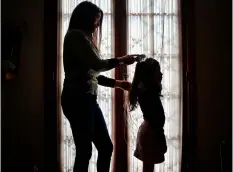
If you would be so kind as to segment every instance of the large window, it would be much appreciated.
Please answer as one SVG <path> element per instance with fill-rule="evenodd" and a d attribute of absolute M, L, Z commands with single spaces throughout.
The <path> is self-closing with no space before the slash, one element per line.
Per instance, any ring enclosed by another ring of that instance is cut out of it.
<path fill-rule="evenodd" d="M 164 96 L 162 100 L 165 111 L 166 118 L 165 129 L 165 134 L 167 139 L 168 151 L 166 154 L 166 162 L 156 166 L 155 172 L 176 172 L 180 171 L 181 153 L 182 128 L 181 123 L 182 119 L 181 80 L 181 62 L 178 25 L 178 0 L 129 0 L 124 4 L 127 5 L 127 29 L 120 32 L 127 32 L 127 37 L 124 39 L 127 40 L 127 53 L 142 53 L 150 57 L 156 58 L 161 64 L 162 70 L 164 75 L 163 80 L 163 94 Z M 102 58 L 113 58 L 115 50 L 114 46 L 115 41 L 114 37 L 115 33 L 113 22 L 118 16 L 113 15 L 114 4 L 112 0 L 90 0 L 99 6 L 104 12 L 104 16 L 101 47 L 101 52 Z M 127 121 L 127 126 L 129 137 L 127 144 L 129 150 L 125 152 L 125 156 L 129 153 L 130 172 L 141 172 L 142 163 L 132 156 L 135 148 L 136 135 L 140 125 L 143 120 L 139 107 L 135 112 L 129 113 Z M 75 154 L 75 147 L 69 123 L 62 113 L 62 162 L 64 172 L 68 172 L 72 171 Z M 119 125 L 112 119 L 114 109 L 113 102 L 117 101 L 114 96 L 112 89 L 99 86 L 98 95 L 98 101 L 103 112 L 111 136 L 113 139 L 112 124 Z M 84 0 L 62 0 L 62 22 L 61 24 L 62 28 L 61 43 L 63 43 L 64 36 L 67 30 L 71 13 L 78 3 Z M 89 172 L 96 172 L 97 152 L 93 144 L 93 152 L 89 168 Z M 128 74 L 128 80 L 132 82 L 135 64 L 127 68 Z M 103 73 L 103 75 L 114 78 L 114 70 Z M 64 76 L 63 67 L 61 63 L 61 81 L 63 82 Z"/>

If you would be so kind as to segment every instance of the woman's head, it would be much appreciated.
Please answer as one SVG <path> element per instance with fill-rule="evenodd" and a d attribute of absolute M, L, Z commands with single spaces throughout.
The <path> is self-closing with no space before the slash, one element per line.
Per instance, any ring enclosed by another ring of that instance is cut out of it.
<path fill-rule="evenodd" d="M 84 2 L 79 3 L 73 11 L 71 17 L 68 30 L 77 29 L 81 30 L 86 33 L 89 34 L 93 34 L 97 32 L 97 28 L 99 28 L 99 38 L 101 38 L 101 34 L 103 17 L 103 11 L 96 5 L 91 2 L 87 1 L 82 1 Z"/>
<path fill-rule="evenodd" d="M 130 92 L 129 95 L 130 109 L 131 111 L 135 109 L 137 105 L 138 97 L 140 90 L 140 85 L 144 87 L 144 88 L 157 93 L 159 97 L 160 95 L 161 97 L 161 92 L 162 88 L 161 83 L 162 79 L 162 75 L 159 62 L 156 60 L 152 58 L 147 58 L 147 59 L 143 61 L 136 64 L 135 72 L 132 84 L 132 87 Z"/>

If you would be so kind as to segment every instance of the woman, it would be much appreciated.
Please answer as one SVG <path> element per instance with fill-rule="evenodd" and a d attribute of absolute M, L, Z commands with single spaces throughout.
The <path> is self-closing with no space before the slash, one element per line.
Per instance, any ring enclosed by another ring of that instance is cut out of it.
<path fill-rule="evenodd" d="M 76 155 L 74 167 L 74 172 L 87 172 L 90 158 L 91 158 L 92 148 L 92 142 L 94 143 L 98 151 L 97 168 L 98 172 L 109 172 L 110 163 L 113 147 L 103 116 L 102 112 L 97 102 L 97 84 L 108 87 L 118 87 L 124 89 L 128 89 L 129 83 L 125 81 L 119 81 L 99 75 L 100 72 L 106 71 L 115 68 L 121 63 L 128 65 L 134 63 L 139 55 L 127 55 L 122 57 L 105 60 L 100 59 L 99 51 L 96 44 L 97 36 L 97 32 L 99 29 L 99 38 L 101 38 L 101 31 L 103 16 L 103 11 L 91 2 L 86 1 L 79 4 L 74 10 L 71 17 L 68 30 L 64 40 L 64 49 L 63 54 L 65 77 L 62 95 L 62 106 L 65 117 L 66 116 L 70 123 L 76 147 Z"/>

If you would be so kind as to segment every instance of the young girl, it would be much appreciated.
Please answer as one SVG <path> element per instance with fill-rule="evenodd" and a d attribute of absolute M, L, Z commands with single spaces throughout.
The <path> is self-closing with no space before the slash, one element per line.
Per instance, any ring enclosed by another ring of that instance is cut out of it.
<path fill-rule="evenodd" d="M 162 74 L 160 70 L 160 66 L 158 61 L 152 58 L 148 58 L 143 61 L 137 63 L 131 89 L 129 95 L 130 111 L 134 111 L 138 104 L 139 104 L 143 114 L 144 121 L 141 125 L 138 132 L 136 149 L 134 153 L 134 156 L 143 162 L 143 172 L 154 172 L 154 164 L 159 164 L 165 161 L 164 154 L 166 153 L 167 149 L 166 141 L 163 126 L 164 128 L 165 118 L 164 111 L 161 100 L 160 101 L 162 87 L 161 83 L 162 79 Z"/>

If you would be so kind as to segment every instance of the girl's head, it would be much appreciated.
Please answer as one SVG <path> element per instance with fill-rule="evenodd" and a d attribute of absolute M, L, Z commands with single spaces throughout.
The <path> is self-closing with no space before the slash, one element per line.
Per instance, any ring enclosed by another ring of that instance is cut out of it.
<path fill-rule="evenodd" d="M 152 58 L 147 58 L 147 59 L 143 61 L 136 64 L 135 72 L 132 84 L 132 86 L 131 90 L 129 94 L 129 98 L 130 108 L 131 111 L 135 109 L 137 107 L 138 97 L 139 94 L 142 89 L 147 89 L 150 91 L 155 93 L 159 96 L 161 96 L 161 92 L 162 88 L 161 83 L 162 79 L 162 75 L 159 62 L 156 60 Z"/>
<path fill-rule="evenodd" d="M 89 35 L 91 34 L 92 35 L 92 39 L 97 39 L 97 33 L 99 29 L 99 38 L 101 39 L 102 24 L 103 18 L 103 11 L 96 5 L 91 2 L 87 1 L 82 1 L 84 2 L 79 3 L 73 11 L 71 17 L 68 30 L 77 29 L 78 29 Z"/>

